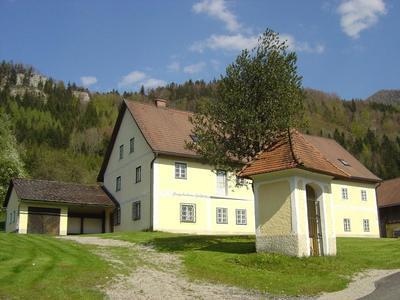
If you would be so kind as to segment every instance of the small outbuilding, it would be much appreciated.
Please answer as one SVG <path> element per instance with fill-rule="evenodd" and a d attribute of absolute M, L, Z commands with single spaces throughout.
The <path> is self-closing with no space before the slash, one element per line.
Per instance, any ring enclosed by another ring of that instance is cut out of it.
<path fill-rule="evenodd" d="M 29 233 L 37 233 L 59 235 L 91 233 L 102 233 L 112 231 L 112 214 L 116 206 L 112 196 L 107 193 L 103 188 L 97 185 L 85 185 L 43 180 L 21 179 L 13 179 L 10 184 L 4 205 L 7 211 L 6 228 L 6 232 Z"/>
<path fill-rule="evenodd" d="M 242 169 L 238 176 L 252 179 L 255 201 L 256 247 L 258 251 L 276 252 L 294 256 L 327 255 L 336 255 L 336 231 L 353 234 L 351 230 L 351 220 L 357 220 L 361 223 L 360 236 L 379 237 L 377 211 L 375 196 L 375 186 L 380 180 L 334 140 L 302 134 L 296 130 L 292 129 L 282 134 L 253 160 Z M 343 223 L 336 224 L 335 220 L 343 218 Z M 358 194 L 360 198 L 352 197 Z M 362 211 L 358 208 L 364 206 Z M 359 224 L 353 224 L 354 228 Z"/>
<path fill-rule="evenodd" d="M 393 237 L 397 238 L 400 237 L 400 178 L 396 178 L 384 181 L 378 186 L 377 191 L 377 196 L 379 212 L 380 229 L 382 237 Z"/>

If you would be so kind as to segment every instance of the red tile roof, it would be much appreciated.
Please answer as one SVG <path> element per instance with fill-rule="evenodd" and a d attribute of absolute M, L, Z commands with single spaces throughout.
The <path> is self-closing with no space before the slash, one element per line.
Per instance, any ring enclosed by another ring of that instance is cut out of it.
<path fill-rule="evenodd" d="M 342 147 L 333 140 L 301 134 L 293 129 L 290 136 L 282 135 L 280 140 L 272 145 L 242 170 L 242 176 L 247 176 L 291 168 L 304 168 L 332 175 L 336 177 L 371 181 L 376 182 L 381 180 L 368 170 Z M 111 153 L 124 114 L 127 109 L 131 114 L 152 150 L 156 153 L 187 157 L 200 157 L 196 152 L 186 149 L 185 141 L 191 141 L 192 125 L 189 119 L 193 113 L 154 105 L 141 103 L 134 101 L 124 101 L 122 105 L 104 161 L 98 177 L 98 181 L 103 181 L 104 173 L 108 163 Z M 337 159 L 344 159 L 350 163 L 350 167 L 345 166 Z"/>
<path fill-rule="evenodd" d="M 190 112 L 177 110 L 164 107 L 158 107 L 153 105 L 130 101 L 125 101 L 128 108 L 150 146 L 155 152 L 169 154 L 174 154 L 197 157 L 199 155 L 196 152 L 186 149 L 185 145 L 185 141 L 191 141 L 191 131 L 193 127 L 189 119 L 193 114 Z"/>
<path fill-rule="evenodd" d="M 384 181 L 378 186 L 377 191 L 377 197 L 378 207 L 386 207 L 391 206 L 400 205 L 400 177 L 393 179 Z"/>
<path fill-rule="evenodd" d="M 276 141 L 270 145 L 263 151 L 251 162 L 246 165 L 239 173 L 240 176 L 247 177 L 258 174 L 266 173 L 295 168 L 299 168 L 330 175 L 336 178 L 349 179 L 376 182 L 381 180 L 368 170 L 349 153 L 334 140 L 306 135 L 302 134 L 296 130 L 292 129 L 278 137 Z M 338 159 L 343 159 L 349 162 L 349 166 L 345 166 Z"/>
<path fill-rule="evenodd" d="M 43 180 L 23 179 L 13 179 L 11 182 L 7 199 L 4 205 L 6 206 L 10 195 L 9 195 L 13 187 L 18 197 L 23 200 L 60 203 L 79 205 L 86 205 L 108 207 L 114 207 L 115 203 L 109 194 L 98 185 L 86 185 Z"/>

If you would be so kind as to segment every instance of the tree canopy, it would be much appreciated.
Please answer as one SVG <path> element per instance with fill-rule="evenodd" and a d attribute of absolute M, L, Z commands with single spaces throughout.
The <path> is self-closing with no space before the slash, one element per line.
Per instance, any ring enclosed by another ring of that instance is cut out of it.
<path fill-rule="evenodd" d="M 11 178 L 16 177 L 25 176 L 25 172 L 24 165 L 17 149 L 16 140 L 11 130 L 11 124 L 7 116 L 0 111 L 0 210 L 1 210 L 3 201 L 5 197 L 9 184 Z"/>
<path fill-rule="evenodd" d="M 216 89 L 215 100 L 205 102 L 194 115 L 191 121 L 194 125 L 193 134 L 197 137 L 194 141 L 187 143 L 187 147 L 196 151 L 208 162 L 217 168 L 234 169 L 239 166 L 232 164 L 232 159 L 248 162 L 272 140 L 276 134 L 291 127 L 299 127 L 302 123 L 304 94 L 301 83 L 303 78 L 297 73 L 297 57 L 295 53 L 289 50 L 287 42 L 281 40 L 278 34 L 268 29 L 259 39 L 257 46 L 251 50 L 243 50 L 233 63 L 226 68 L 226 74 L 221 77 Z"/>

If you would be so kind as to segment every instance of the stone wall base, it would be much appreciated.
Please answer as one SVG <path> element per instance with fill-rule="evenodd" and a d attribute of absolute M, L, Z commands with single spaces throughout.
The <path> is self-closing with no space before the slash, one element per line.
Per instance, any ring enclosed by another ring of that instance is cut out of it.
<path fill-rule="evenodd" d="M 308 237 L 301 235 L 290 234 L 286 235 L 272 236 L 261 235 L 257 234 L 256 237 L 256 248 L 257 252 L 267 252 L 283 254 L 291 256 L 299 256 L 297 257 L 309 256 L 309 249 L 307 249 L 307 241 Z"/>

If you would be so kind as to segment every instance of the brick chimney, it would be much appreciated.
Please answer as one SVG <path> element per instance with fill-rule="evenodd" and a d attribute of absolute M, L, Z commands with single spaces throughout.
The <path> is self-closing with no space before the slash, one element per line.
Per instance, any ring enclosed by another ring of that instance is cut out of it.
<path fill-rule="evenodd" d="M 160 108 L 166 108 L 167 106 L 167 104 L 168 100 L 162 99 L 158 99 L 160 98 L 156 99 L 155 100 L 155 105 Z"/>

